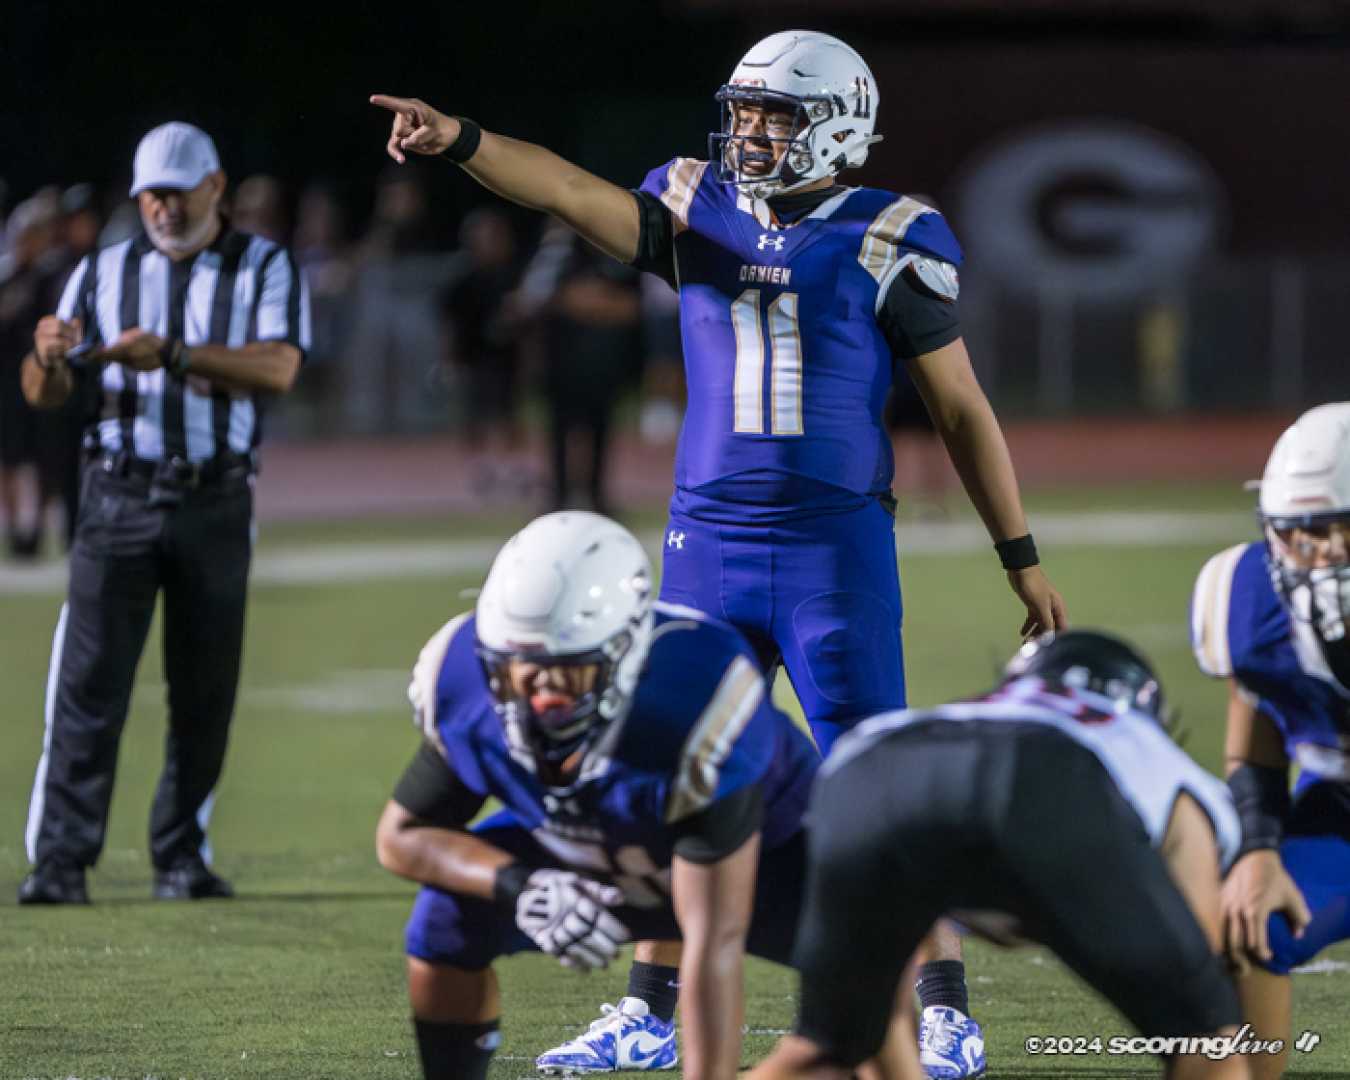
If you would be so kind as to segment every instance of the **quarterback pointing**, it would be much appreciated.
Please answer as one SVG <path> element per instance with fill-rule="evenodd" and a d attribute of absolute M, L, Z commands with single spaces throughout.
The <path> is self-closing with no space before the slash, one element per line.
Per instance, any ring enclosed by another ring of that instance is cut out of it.
<path fill-rule="evenodd" d="M 1262 1039 L 1289 1039 L 1292 993 L 1289 972 L 1335 942 L 1350 938 L 1350 610 L 1350 401 L 1310 409 L 1280 437 L 1271 453 L 1260 484 L 1259 509 L 1265 541 L 1235 546 L 1209 560 L 1197 579 L 1192 608 L 1192 642 L 1201 670 L 1228 683 L 1226 752 L 1228 779 L 1242 822 L 1242 848 L 1223 892 L 1228 949 L 1242 975 L 1237 982 L 1245 1016 Z M 1285 1056 L 1262 1055 L 1252 1063 L 1257 1080 L 1281 1075 Z M 1291 797 L 1288 773 L 1295 761 L 1301 769 Z"/>
<path fill-rule="evenodd" d="M 401 164 L 409 153 L 446 156 L 484 186 L 519 204 L 546 211 L 619 260 L 663 277 L 679 291 L 688 403 L 678 448 L 660 597 L 722 618 L 746 635 L 765 671 L 784 665 L 821 752 L 862 717 L 906 705 L 901 639 L 902 610 L 894 541 L 893 459 L 881 412 L 897 363 L 903 363 L 923 397 L 1026 613 L 1021 632 L 1057 630 L 1065 621 L 1063 603 L 1039 566 L 1004 437 L 969 363 L 957 316 L 959 246 L 939 212 L 910 197 L 836 182 L 840 172 L 863 164 L 877 139 L 878 85 L 864 60 L 843 41 L 812 31 L 785 31 L 755 44 L 716 95 L 724 119 L 705 160 L 678 157 L 652 171 L 637 191 L 614 185 L 537 146 L 486 131 L 471 120 L 445 115 L 421 100 L 377 95 L 370 101 L 395 113 L 386 151 Z M 948 941 L 945 961 L 920 969 L 920 995 L 926 1007 L 967 1009 L 958 943 Z M 666 985 L 671 956 L 646 945 L 632 983 L 668 1021 L 675 997 Z M 971 1075 L 959 1057 L 931 1063 L 934 1076 Z M 597 1053 L 595 1072 L 614 1068 Z"/>

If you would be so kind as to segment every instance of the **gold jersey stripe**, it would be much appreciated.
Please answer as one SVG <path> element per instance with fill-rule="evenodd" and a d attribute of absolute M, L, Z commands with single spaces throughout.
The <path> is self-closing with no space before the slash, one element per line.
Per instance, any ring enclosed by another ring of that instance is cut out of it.
<path fill-rule="evenodd" d="M 883 281 L 899 256 L 897 245 L 902 242 L 912 223 L 922 214 L 932 212 L 932 208 L 905 195 L 884 208 L 876 217 L 866 231 L 858 256 L 859 263 L 879 284 Z"/>
<path fill-rule="evenodd" d="M 671 164 L 667 173 L 667 186 L 660 199 L 671 212 L 675 220 L 677 233 L 689 227 L 688 215 L 694 196 L 709 162 L 685 158 L 676 158 Z"/>
<path fill-rule="evenodd" d="M 727 668 L 710 702 L 688 736 L 682 751 L 674 788 L 670 796 L 666 812 L 666 823 L 677 822 L 708 807 L 716 793 L 721 769 L 737 739 L 764 697 L 764 679 L 758 669 L 746 658 L 738 656 Z"/>
<path fill-rule="evenodd" d="M 1231 590 L 1236 567 L 1248 545 L 1243 544 L 1228 549 L 1211 558 L 1201 570 L 1195 586 L 1191 616 L 1193 649 L 1198 665 L 1205 674 L 1224 679 L 1234 674 L 1229 645 L 1228 625 Z"/>

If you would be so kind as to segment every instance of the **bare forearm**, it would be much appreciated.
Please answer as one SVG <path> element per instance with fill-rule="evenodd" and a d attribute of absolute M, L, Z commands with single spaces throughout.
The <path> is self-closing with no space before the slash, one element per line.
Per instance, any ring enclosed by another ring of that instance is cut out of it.
<path fill-rule="evenodd" d="M 462 168 L 487 188 L 517 204 L 549 213 L 616 258 L 628 263 L 636 254 L 639 228 L 637 204 L 630 193 L 537 145 L 485 131 L 475 154 Z"/>
<path fill-rule="evenodd" d="M 972 503 L 993 540 L 997 542 L 1025 535 L 1028 530 L 1015 472 L 1007 445 L 997 420 L 987 400 L 980 394 L 977 398 L 967 399 L 937 419 L 938 430 L 953 464 Z"/>
<path fill-rule="evenodd" d="M 191 346 L 188 374 L 202 377 L 223 389 L 237 391 L 263 390 L 278 393 L 287 393 L 293 384 L 300 366 L 300 352 L 294 346 L 281 342 L 256 342 L 237 349 L 219 345 Z"/>
<path fill-rule="evenodd" d="M 382 866 L 395 874 L 420 883 L 432 885 L 446 891 L 487 900 L 492 899 L 494 882 L 498 869 L 514 861 L 513 856 L 466 832 L 425 826 L 409 826 L 392 830 L 381 830 L 377 838 L 377 853 Z"/>
<path fill-rule="evenodd" d="M 682 1013 L 685 1032 L 685 1076 L 694 1080 L 729 1080 L 736 1075 L 739 1063 L 743 1014 L 743 966 L 744 944 L 740 939 L 690 949 L 687 942 L 681 973 Z"/>
<path fill-rule="evenodd" d="M 73 389 L 73 376 L 68 365 L 63 361 L 55 362 L 45 366 L 39 364 L 34 353 L 29 353 L 23 360 L 21 368 L 21 387 L 25 399 L 30 406 L 37 409 L 48 409 L 60 407 L 69 397 Z"/>

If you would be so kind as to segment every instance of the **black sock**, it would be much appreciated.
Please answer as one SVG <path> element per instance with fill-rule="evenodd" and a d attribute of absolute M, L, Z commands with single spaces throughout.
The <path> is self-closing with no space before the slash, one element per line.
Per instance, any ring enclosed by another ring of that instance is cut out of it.
<path fill-rule="evenodd" d="M 413 1021 L 424 1080 L 487 1080 L 489 1062 L 500 1041 L 498 1020 L 475 1024 L 446 1023 L 424 1020 L 414 1017 Z"/>
<path fill-rule="evenodd" d="M 644 963 L 635 961 L 630 968 L 627 996 L 641 999 L 647 1004 L 652 1014 L 666 1023 L 672 1022 L 677 1003 L 679 988 L 677 967 Z"/>
<path fill-rule="evenodd" d="M 922 1008 L 937 1007 L 948 1007 L 958 1010 L 966 1016 L 970 1016 L 964 965 L 962 961 L 932 961 L 920 966 L 916 986 Z"/>

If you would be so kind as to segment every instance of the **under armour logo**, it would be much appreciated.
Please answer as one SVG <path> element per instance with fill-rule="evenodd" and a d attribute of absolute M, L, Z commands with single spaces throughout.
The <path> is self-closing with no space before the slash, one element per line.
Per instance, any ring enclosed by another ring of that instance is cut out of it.
<path fill-rule="evenodd" d="M 786 240 L 785 236 L 776 236 L 766 233 L 760 235 L 758 241 L 758 250 L 762 251 L 771 245 L 775 251 L 781 251 Z"/>
<path fill-rule="evenodd" d="M 672 548 L 678 550 L 683 550 L 687 534 L 681 531 L 672 531 L 667 534 L 666 543 L 667 548 Z"/>

